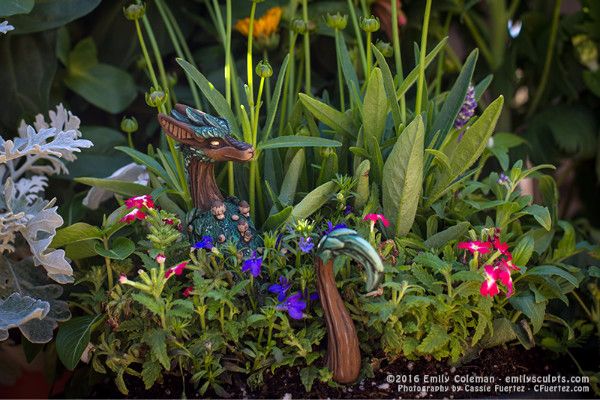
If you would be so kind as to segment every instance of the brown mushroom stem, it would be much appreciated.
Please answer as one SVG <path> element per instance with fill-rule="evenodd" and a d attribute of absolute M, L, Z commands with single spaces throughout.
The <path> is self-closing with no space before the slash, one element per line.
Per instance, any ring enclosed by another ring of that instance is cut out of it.
<path fill-rule="evenodd" d="M 214 163 L 209 163 L 200 161 L 196 158 L 192 158 L 188 167 L 190 188 L 193 201 L 196 208 L 202 211 L 206 211 L 210 209 L 214 201 L 223 201 L 223 197 L 216 183 L 214 175 Z"/>
<path fill-rule="evenodd" d="M 333 272 L 333 259 L 324 264 L 320 257 L 316 257 L 317 287 L 318 293 L 325 315 L 328 334 L 327 365 L 333 372 L 333 379 L 340 383 L 351 383 L 357 380 L 360 371 L 361 359 L 358 338 L 354 324 L 337 288 Z"/>

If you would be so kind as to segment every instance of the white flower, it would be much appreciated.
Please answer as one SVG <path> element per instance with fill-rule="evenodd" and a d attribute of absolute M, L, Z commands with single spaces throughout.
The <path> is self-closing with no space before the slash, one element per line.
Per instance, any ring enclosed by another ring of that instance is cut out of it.
<path fill-rule="evenodd" d="M 14 26 L 8 24 L 8 21 L 4 21 L 0 23 L 0 33 L 6 34 L 6 33 L 15 29 Z"/>
<path fill-rule="evenodd" d="M 519 36 L 520 33 L 522 28 L 522 21 L 518 20 L 514 22 L 512 19 L 508 21 L 507 25 L 510 37 L 514 39 Z"/>

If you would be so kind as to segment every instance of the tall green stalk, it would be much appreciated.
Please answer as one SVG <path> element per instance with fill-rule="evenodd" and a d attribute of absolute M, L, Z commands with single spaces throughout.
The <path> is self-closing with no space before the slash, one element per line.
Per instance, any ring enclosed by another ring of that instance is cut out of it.
<path fill-rule="evenodd" d="M 149 40 L 158 68 L 162 87 L 165 91 L 169 90 L 168 80 L 167 79 L 163 61 L 153 30 L 146 15 L 143 15 L 142 19 L 146 33 L 148 36 Z M 165 111 L 170 111 L 171 105 L 171 96 L 169 96 L 166 103 L 167 105 L 167 110 Z"/>
<path fill-rule="evenodd" d="M 398 24 L 398 11 L 397 0 L 390 0 L 392 5 L 391 8 L 392 12 L 391 20 L 392 18 L 392 40 L 394 52 L 394 57 L 396 69 L 396 75 L 398 80 L 397 84 L 399 85 L 404 81 L 401 53 L 399 33 Z M 399 100 L 400 104 L 401 120 L 404 125 L 406 121 L 406 104 L 404 92 Z"/>
<path fill-rule="evenodd" d="M 430 15 L 431 11 L 432 0 L 427 0 L 426 3 L 424 18 L 423 23 L 421 41 L 421 45 L 419 51 L 419 75 L 417 85 L 417 89 L 415 107 L 415 115 L 420 115 L 422 106 L 423 91 L 425 76 L 425 60 L 427 44 L 427 39 Z"/>
<path fill-rule="evenodd" d="M 342 72 L 340 55 L 337 51 L 340 45 L 340 34 L 341 34 L 339 29 L 334 29 L 335 40 L 336 46 L 336 54 L 337 70 L 339 90 L 340 100 L 340 108 L 342 112 L 345 112 L 345 99 L 344 80 Z"/>
<path fill-rule="evenodd" d="M 307 0 L 302 0 L 302 7 L 303 19 L 306 25 L 306 31 L 304 34 L 304 54 L 305 76 L 305 91 L 307 94 L 311 94 L 311 70 L 310 47 L 310 35 L 308 27 L 309 22 L 308 17 L 308 11 Z"/>
<path fill-rule="evenodd" d="M 355 35 L 358 45 L 358 50 L 360 58 L 363 71 L 367 71 L 367 64 L 365 52 L 365 48 L 361 32 L 356 14 L 354 5 L 351 0 L 347 0 L 347 3 L 352 23 L 354 29 Z"/>

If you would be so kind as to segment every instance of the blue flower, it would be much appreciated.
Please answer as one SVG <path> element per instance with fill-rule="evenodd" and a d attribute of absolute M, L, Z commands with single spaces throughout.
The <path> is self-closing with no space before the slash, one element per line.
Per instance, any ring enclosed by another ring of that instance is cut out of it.
<path fill-rule="evenodd" d="M 203 236 L 201 240 L 195 243 L 193 247 L 196 249 L 202 249 L 211 250 L 214 246 L 212 237 L 208 236 Z"/>
<path fill-rule="evenodd" d="M 338 229 L 348 228 L 347 227 L 347 225 L 343 223 L 339 224 L 337 224 L 334 226 L 331 221 L 327 221 L 328 228 L 325 230 L 323 234 L 325 235 L 330 233 Z"/>
<path fill-rule="evenodd" d="M 277 294 L 278 301 L 282 301 L 286 298 L 287 292 L 289 289 L 291 285 L 285 276 L 280 276 L 278 280 L 279 283 L 274 284 L 270 286 L 269 286 L 268 290 L 269 292 Z"/>
<path fill-rule="evenodd" d="M 251 258 L 247 259 L 243 262 L 242 268 L 242 272 L 248 272 L 248 271 L 253 275 L 251 276 L 257 277 L 260 275 L 262 263 L 263 260 L 262 257 L 257 257 L 256 255 L 256 251 L 254 251 Z"/>
<path fill-rule="evenodd" d="M 301 237 L 298 244 L 300 249 L 303 253 L 309 253 L 314 247 L 314 242 L 313 242 L 311 237 Z"/>
<path fill-rule="evenodd" d="M 287 311 L 290 317 L 294 319 L 303 319 L 303 312 L 306 308 L 306 302 L 302 300 L 302 296 L 301 292 L 297 292 L 299 293 L 293 295 L 289 297 L 284 301 L 280 304 L 276 306 L 277 309 Z"/>
<path fill-rule="evenodd" d="M 457 129 L 463 128 L 474 114 L 477 107 L 477 102 L 475 98 L 475 92 L 474 88 L 471 84 L 468 88 L 463 104 L 458 114 L 454 123 L 454 127 Z M 462 137 L 462 132 L 458 139 L 460 140 Z"/>
<path fill-rule="evenodd" d="M 311 294 L 310 292 L 309 299 L 311 301 L 315 301 L 319 299 L 319 296 L 317 292 L 312 292 Z"/>
<path fill-rule="evenodd" d="M 348 206 L 347 204 L 344 211 L 344 215 L 346 215 L 346 216 L 352 213 L 353 211 L 353 210 L 352 206 L 348 204 Z"/>

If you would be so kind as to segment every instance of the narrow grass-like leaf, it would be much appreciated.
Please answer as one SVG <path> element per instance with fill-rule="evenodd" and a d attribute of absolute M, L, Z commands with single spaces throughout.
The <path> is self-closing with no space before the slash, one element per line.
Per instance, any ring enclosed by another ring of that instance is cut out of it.
<path fill-rule="evenodd" d="M 330 181 L 316 188 L 310 192 L 293 208 L 292 217 L 296 219 L 303 219 L 308 217 L 321 208 L 337 190 L 337 183 Z"/>
<path fill-rule="evenodd" d="M 394 123 L 395 129 L 399 129 L 399 127 L 402 123 L 400 109 L 395 93 L 396 93 L 394 79 L 388 64 L 384 57 L 375 45 L 371 44 L 372 50 L 376 58 L 382 74 L 384 88 L 388 101 Z"/>
<path fill-rule="evenodd" d="M 338 147 L 342 145 L 342 143 L 338 141 L 319 137 L 296 135 L 293 136 L 281 136 L 270 139 L 262 143 L 257 146 L 260 150 L 281 148 L 304 147 Z"/>
<path fill-rule="evenodd" d="M 280 68 L 279 73 L 272 97 L 271 103 L 267 113 L 266 123 L 263 130 L 263 140 L 266 140 L 270 135 L 277 112 L 281 95 L 283 83 L 285 79 L 289 58 L 289 55 L 284 58 Z"/>
<path fill-rule="evenodd" d="M 396 98 L 398 99 L 410 89 L 418 79 L 419 71 L 418 64 L 404 79 L 396 92 Z M 435 58 L 440 51 L 444 48 L 448 39 L 446 36 L 445 38 L 441 40 L 435 48 L 426 56 L 425 61 L 425 68 L 427 68 Z"/>
<path fill-rule="evenodd" d="M 299 93 L 299 97 L 304 107 L 315 117 L 339 133 L 345 135 L 355 138 L 354 127 L 352 121 L 348 115 L 337 110 L 330 106 L 303 93 Z"/>
<path fill-rule="evenodd" d="M 83 177 L 74 179 L 74 181 L 87 185 L 104 189 L 126 196 L 132 197 L 150 193 L 152 189 L 146 186 L 131 182 L 111 179 L 95 178 Z"/>

